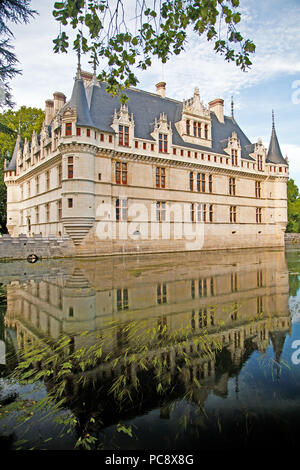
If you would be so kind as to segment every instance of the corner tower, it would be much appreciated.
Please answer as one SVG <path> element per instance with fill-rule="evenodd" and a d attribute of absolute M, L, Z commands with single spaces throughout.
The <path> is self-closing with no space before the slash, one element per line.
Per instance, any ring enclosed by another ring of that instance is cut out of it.
<path fill-rule="evenodd" d="M 97 134 L 96 129 L 91 117 L 79 60 L 71 100 L 62 108 L 62 137 L 59 144 L 59 149 L 62 156 L 62 170 L 63 174 L 62 183 L 62 221 L 65 229 L 76 245 L 80 244 L 94 223 L 95 217 L 95 191 L 94 186 L 95 158 L 97 151 Z"/>

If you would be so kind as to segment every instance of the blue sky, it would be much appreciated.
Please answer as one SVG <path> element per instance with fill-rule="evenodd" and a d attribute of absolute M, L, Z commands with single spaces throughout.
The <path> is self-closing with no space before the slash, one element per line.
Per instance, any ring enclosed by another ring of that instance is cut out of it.
<path fill-rule="evenodd" d="M 155 91 L 155 84 L 163 78 L 167 84 L 167 97 L 183 100 L 192 96 L 195 86 L 199 87 L 201 97 L 204 103 L 221 96 L 225 101 L 225 112 L 230 115 L 230 101 L 233 94 L 235 103 L 235 118 L 252 142 L 262 137 L 264 145 L 268 148 L 271 131 L 271 112 L 275 110 L 276 128 L 283 154 L 288 156 L 290 165 L 290 177 L 294 179 L 300 189 L 300 0 L 240 0 L 243 20 L 240 24 L 240 29 L 243 34 L 253 40 L 257 47 L 251 69 L 246 73 L 241 72 L 234 64 L 228 63 L 214 53 L 213 44 L 192 36 L 184 53 L 178 57 L 174 57 L 163 67 L 156 61 L 148 71 L 138 73 L 140 82 L 138 87 L 150 91 Z M 68 54 L 54 54 L 52 40 L 58 35 L 59 27 L 51 13 L 54 0 L 32 0 L 32 6 L 41 14 L 28 25 L 13 26 L 15 37 L 15 48 L 23 74 L 12 81 L 12 88 L 17 107 L 24 105 L 44 108 L 45 100 L 52 97 L 54 91 L 61 91 L 70 97 L 76 68 L 76 57 L 73 51 Z M 87 59 L 83 59 L 83 69 L 90 70 Z"/>

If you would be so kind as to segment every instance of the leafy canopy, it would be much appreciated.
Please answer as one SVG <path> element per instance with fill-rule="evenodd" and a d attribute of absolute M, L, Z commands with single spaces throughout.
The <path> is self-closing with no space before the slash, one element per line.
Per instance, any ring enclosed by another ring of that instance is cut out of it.
<path fill-rule="evenodd" d="M 292 233 L 300 233 L 300 197 L 298 188 L 295 183 L 293 179 L 289 179 L 287 188 L 288 202 L 288 219 L 287 232 Z"/>
<path fill-rule="evenodd" d="M 0 114 L 0 192 L 0 233 L 6 233 L 6 187 L 3 180 L 4 178 L 3 172 L 4 168 L 4 159 L 11 157 L 15 146 L 16 136 L 20 130 L 21 139 L 28 138 L 30 141 L 33 131 L 40 132 L 44 118 L 44 113 L 41 109 L 22 106 L 18 111 L 9 110 Z M 1 132 L 2 125 L 12 130 L 13 134 L 9 134 Z"/>
<path fill-rule="evenodd" d="M 9 83 L 12 78 L 21 73 L 17 66 L 18 60 L 15 54 L 11 41 L 14 37 L 9 25 L 12 24 L 28 23 L 31 18 L 36 14 L 36 11 L 30 9 L 31 0 L 1 0 L 0 3 L 0 107 L 7 106 L 13 106 Z"/>
<path fill-rule="evenodd" d="M 255 46 L 251 40 L 245 39 L 237 29 L 237 25 L 241 20 L 241 13 L 237 11 L 240 0 L 167 0 L 161 3 L 154 0 L 134 0 L 130 1 L 118 0 L 67 0 L 59 2 L 55 2 L 53 14 L 61 27 L 60 33 L 54 41 L 54 52 L 67 52 L 70 46 L 70 39 L 66 31 L 69 25 L 76 31 L 76 37 L 73 43 L 73 47 L 77 52 L 88 53 L 94 66 L 98 65 L 100 58 L 106 60 L 107 66 L 99 75 L 99 79 L 104 80 L 108 83 L 108 92 L 116 94 L 130 86 L 136 86 L 138 80 L 135 74 L 135 68 L 145 70 L 151 66 L 153 58 L 157 57 L 165 64 L 172 54 L 179 55 L 184 49 L 190 35 L 194 33 L 200 36 L 205 36 L 208 41 L 214 41 L 216 53 L 224 55 L 226 61 L 233 61 L 244 71 L 251 66 L 250 54 L 255 52 Z"/>

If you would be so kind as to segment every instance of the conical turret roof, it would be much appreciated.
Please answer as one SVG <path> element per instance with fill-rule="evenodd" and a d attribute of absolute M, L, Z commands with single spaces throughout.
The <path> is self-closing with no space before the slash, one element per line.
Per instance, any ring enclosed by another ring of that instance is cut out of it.
<path fill-rule="evenodd" d="M 14 171 L 16 170 L 17 162 L 17 156 L 21 141 L 21 137 L 19 133 L 18 135 L 11 160 L 8 163 L 6 169 L 6 171 Z"/>
<path fill-rule="evenodd" d="M 281 151 L 276 132 L 275 128 L 274 117 L 274 113 L 273 111 L 272 118 L 272 131 L 270 143 L 268 152 L 266 160 L 267 163 L 282 164 L 286 164 L 286 161 L 283 156 Z"/>
<path fill-rule="evenodd" d="M 77 116 L 77 124 L 83 126 L 92 127 L 96 127 L 92 120 L 89 108 L 83 79 L 82 79 L 80 66 L 79 65 L 77 72 L 74 85 L 71 99 L 69 105 L 76 108 Z"/>

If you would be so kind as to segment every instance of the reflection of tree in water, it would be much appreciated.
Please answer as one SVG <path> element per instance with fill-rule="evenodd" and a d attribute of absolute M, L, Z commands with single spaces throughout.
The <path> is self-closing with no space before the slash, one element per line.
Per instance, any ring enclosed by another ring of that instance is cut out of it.
<path fill-rule="evenodd" d="M 295 297 L 296 297 L 298 292 L 300 288 L 300 276 L 296 274 L 290 273 L 289 276 L 289 292 L 290 296 Z"/>

